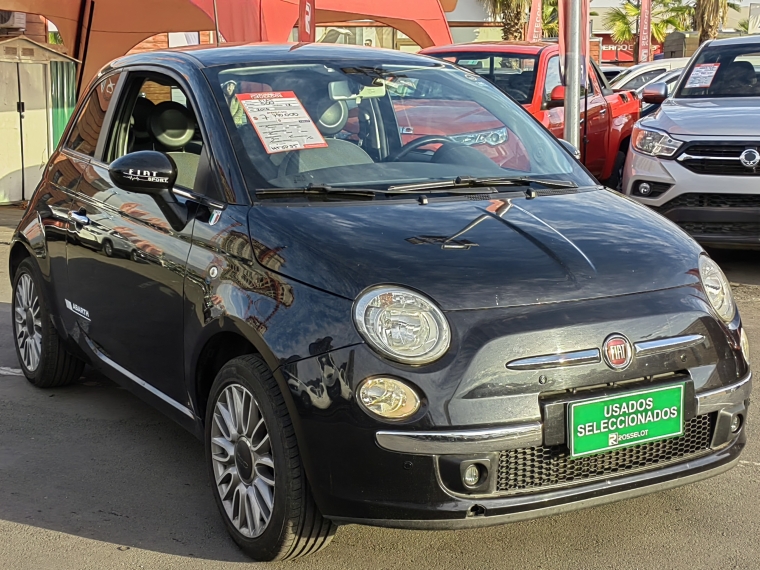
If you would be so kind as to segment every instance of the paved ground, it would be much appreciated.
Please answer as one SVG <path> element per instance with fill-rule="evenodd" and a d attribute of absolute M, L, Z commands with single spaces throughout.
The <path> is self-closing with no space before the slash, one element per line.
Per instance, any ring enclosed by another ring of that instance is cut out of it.
<path fill-rule="evenodd" d="M 166 569 L 229 569 L 251 567 L 226 534 L 207 483 L 201 444 L 170 421 L 109 381 L 89 373 L 77 386 L 44 392 L 33 388 L 23 379 L 0 368 L 0 569 L 69 570 L 125 568 Z M 352 526 L 341 528 L 331 546 L 322 554 L 301 561 L 268 567 L 297 569 L 436 568 L 625 569 L 748 569 L 760 566 L 760 447 L 757 423 L 749 424 L 751 441 L 740 465 L 727 474 L 694 485 L 630 501 L 545 519 L 475 531 L 445 532 L 393 531 Z M 728 271 L 753 345 L 755 368 L 760 370 L 760 254 L 732 253 L 715 256 Z M 0 367 L 17 368 L 10 332 L 10 291 L 7 275 L 7 243 L 20 211 L 0 208 Z"/>

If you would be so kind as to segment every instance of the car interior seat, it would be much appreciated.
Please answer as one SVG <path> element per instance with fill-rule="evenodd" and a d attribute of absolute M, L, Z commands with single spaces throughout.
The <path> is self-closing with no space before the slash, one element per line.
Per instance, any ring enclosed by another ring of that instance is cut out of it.
<path fill-rule="evenodd" d="M 757 78 L 754 67 L 750 61 L 735 61 L 720 69 L 713 80 L 713 84 L 716 88 L 711 92 L 714 94 L 730 96 L 735 93 L 739 94 L 746 93 L 754 88 Z"/>
<path fill-rule="evenodd" d="M 135 102 L 132 113 L 131 120 L 129 142 L 129 152 L 148 150 L 153 150 L 154 146 L 149 128 L 149 119 L 155 108 L 155 104 L 151 100 L 144 97 L 139 97 Z"/>
<path fill-rule="evenodd" d="M 172 101 L 166 101 L 156 105 L 150 116 L 149 127 L 152 138 L 160 145 L 160 149 L 172 157 L 177 167 L 177 185 L 192 189 L 194 185 L 200 159 L 200 148 L 198 143 L 190 144 L 196 132 L 196 123 L 192 112 L 179 103 Z"/>
<path fill-rule="evenodd" d="M 278 176 L 285 176 L 303 172 L 333 167 L 375 163 L 368 153 L 356 144 L 333 137 L 343 130 L 349 120 L 349 111 L 346 101 L 334 101 L 325 97 L 312 100 L 304 99 L 304 106 L 327 143 L 327 147 L 294 151 L 287 154 L 280 164 L 278 170 Z"/>

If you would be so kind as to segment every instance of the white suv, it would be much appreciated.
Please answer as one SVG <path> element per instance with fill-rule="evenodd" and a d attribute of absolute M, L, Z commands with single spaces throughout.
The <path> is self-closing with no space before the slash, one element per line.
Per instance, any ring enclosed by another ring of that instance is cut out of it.
<path fill-rule="evenodd" d="M 623 176 L 624 193 L 653 208 L 673 221 L 706 246 L 760 247 L 760 81 L 760 35 L 706 42 L 694 56 L 670 98 L 664 84 L 656 83 L 644 89 L 644 102 L 662 104 L 659 111 L 639 121 L 634 128 Z"/>

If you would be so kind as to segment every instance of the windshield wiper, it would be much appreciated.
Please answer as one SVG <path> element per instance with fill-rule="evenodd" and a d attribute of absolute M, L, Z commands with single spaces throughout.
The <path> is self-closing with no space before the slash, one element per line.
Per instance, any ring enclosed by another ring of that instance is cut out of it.
<path fill-rule="evenodd" d="M 338 195 L 345 196 L 373 198 L 378 191 L 370 189 L 359 189 L 336 187 L 323 184 L 310 184 L 304 187 L 284 188 L 256 189 L 255 195 L 259 198 L 278 197 L 289 195 Z"/>
<path fill-rule="evenodd" d="M 542 179 L 527 177 L 477 177 L 461 176 L 454 179 L 438 181 L 390 186 L 386 192 L 391 193 L 398 193 L 428 191 L 446 191 L 459 188 L 475 188 L 505 185 L 512 186 L 529 186 L 533 184 L 542 185 L 548 188 L 559 189 L 578 188 L 577 184 L 567 181 Z"/>

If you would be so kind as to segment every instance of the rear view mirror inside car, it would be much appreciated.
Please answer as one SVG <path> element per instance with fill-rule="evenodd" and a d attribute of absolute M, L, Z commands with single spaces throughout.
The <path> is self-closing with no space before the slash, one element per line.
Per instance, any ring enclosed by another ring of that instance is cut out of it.
<path fill-rule="evenodd" d="M 351 88 L 348 81 L 335 81 L 328 84 L 330 98 L 334 101 L 344 101 L 355 100 L 359 101 L 366 98 L 383 98 L 386 94 L 386 88 L 384 84 L 371 86 L 363 86 L 358 93 L 352 93 Z"/>

